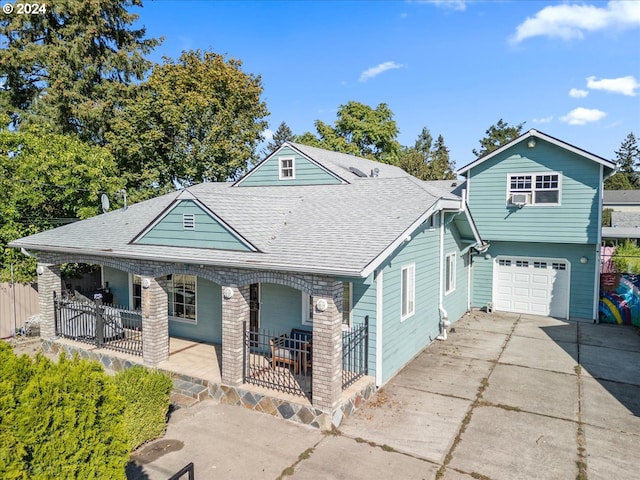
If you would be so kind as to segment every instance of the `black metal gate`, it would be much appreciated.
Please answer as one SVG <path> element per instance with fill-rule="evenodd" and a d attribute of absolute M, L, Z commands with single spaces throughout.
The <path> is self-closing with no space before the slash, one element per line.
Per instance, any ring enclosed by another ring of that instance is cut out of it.
<path fill-rule="evenodd" d="M 142 319 L 141 312 L 111 305 L 103 305 L 100 297 L 91 302 L 60 298 L 54 293 L 55 334 L 59 336 L 94 345 L 100 348 L 104 348 L 138 356 L 142 356 Z"/>

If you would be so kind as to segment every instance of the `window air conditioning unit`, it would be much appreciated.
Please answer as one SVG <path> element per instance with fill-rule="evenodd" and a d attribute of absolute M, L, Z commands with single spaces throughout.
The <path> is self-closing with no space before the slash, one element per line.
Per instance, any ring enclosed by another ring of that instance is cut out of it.
<path fill-rule="evenodd" d="M 530 203 L 530 194 L 528 193 L 514 193 L 511 197 L 511 204 L 515 205 L 520 207 Z"/>

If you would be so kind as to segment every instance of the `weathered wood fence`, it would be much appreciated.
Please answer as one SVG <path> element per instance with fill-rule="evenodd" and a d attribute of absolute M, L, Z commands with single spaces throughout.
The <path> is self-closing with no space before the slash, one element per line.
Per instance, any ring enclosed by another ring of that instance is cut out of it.
<path fill-rule="evenodd" d="M 32 284 L 22 284 L 0 283 L 0 338 L 7 338 L 15 335 L 16 331 L 20 331 L 30 317 L 39 313 L 38 292 L 36 283 Z"/>

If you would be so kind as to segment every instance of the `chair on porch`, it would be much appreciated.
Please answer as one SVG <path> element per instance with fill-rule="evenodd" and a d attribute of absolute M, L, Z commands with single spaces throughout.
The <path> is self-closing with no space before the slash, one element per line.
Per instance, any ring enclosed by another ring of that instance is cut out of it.
<path fill-rule="evenodd" d="M 299 361 L 299 352 L 295 349 L 290 347 L 291 340 L 285 335 L 269 339 L 269 343 L 271 348 L 271 355 L 272 367 L 275 369 L 278 363 L 286 365 L 293 366 L 294 372 L 295 374 L 299 373 L 300 366 Z"/>

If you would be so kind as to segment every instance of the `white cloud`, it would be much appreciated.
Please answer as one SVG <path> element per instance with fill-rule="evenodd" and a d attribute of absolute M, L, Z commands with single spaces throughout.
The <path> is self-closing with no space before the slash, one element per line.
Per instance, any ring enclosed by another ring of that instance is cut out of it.
<path fill-rule="evenodd" d="M 263 141 L 270 142 L 273 138 L 274 133 L 273 131 L 269 129 L 266 129 L 260 133 L 263 139 Z"/>
<path fill-rule="evenodd" d="M 600 120 L 606 116 L 606 113 L 600 110 L 596 109 L 589 109 L 581 107 L 578 107 L 569 112 L 568 114 L 559 119 L 571 125 L 584 125 L 588 123 L 596 122 Z"/>
<path fill-rule="evenodd" d="M 586 90 L 584 90 L 575 88 L 571 88 L 569 92 L 569 95 L 574 98 L 585 98 L 590 93 Z"/>
<path fill-rule="evenodd" d="M 640 88 L 640 85 L 633 76 L 628 76 L 610 79 L 604 79 L 596 80 L 596 76 L 591 76 L 587 78 L 587 87 L 594 90 L 603 90 L 612 93 L 617 93 L 629 96 L 635 96 L 636 94 L 635 90 Z"/>
<path fill-rule="evenodd" d="M 419 0 L 418 3 L 430 3 L 434 4 L 439 7 L 451 10 L 460 11 L 466 11 L 466 6 L 467 0 Z"/>
<path fill-rule="evenodd" d="M 537 124 L 546 124 L 552 122 L 554 117 L 552 116 L 546 116 L 548 117 L 538 118 L 534 118 L 532 121 Z"/>
<path fill-rule="evenodd" d="M 567 40 L 584 38 L 585 33 L 614 28 L 620 29 L 640 27 L 640 2 L 634 1 L 615 1 L 611 0 L 605 7 L 598 7 L 594 5 L 574 4 L 564 4 L 548 6 L 539 11 L 534 17 L 529 17 L 522 23 L 516 27 L 516 32 L 511 39 L 515 44 L 528 38 L 538 36 L 545 36 Z"/>
<path fill-rule="evenodd" d="M 366 70 L 361 74 L 359 81 L 361 82 L 365 82 L 370 79 L 375 77 L 386 71 L 394 69 L 403 68 L 404 65 L 396 63 L 392 61 L 388 61 Z"/>

